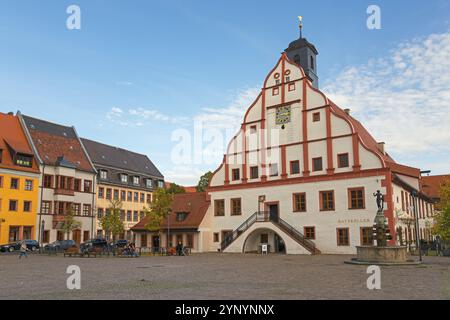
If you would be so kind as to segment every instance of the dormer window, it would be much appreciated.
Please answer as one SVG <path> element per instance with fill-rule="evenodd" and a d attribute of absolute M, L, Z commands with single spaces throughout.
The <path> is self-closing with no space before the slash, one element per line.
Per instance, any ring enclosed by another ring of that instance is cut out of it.
<path fill-rule="evenodd" d="M 100 170 L 100 179 L 106 180 L 108 177 L 108 172 L 105 170 Z"/>
<path fill-rule="evenodd" d="M 188 213 L 184 212 L 177 212 L 176 215 L 176 221 L 179 222 L 185 221 L 187 217 Z"/>
<path fill-rule="evenodd" d="M 139 177 L 138 176 L 134 176 L 133 179 L 133 184 L 135 185 L 139 185 L 140 181 Z"/>
<path fill-rule="evenodd" d="M 24 167 L 32 167 L 32 157 L 27 155 L 19 154 L 16 155 L 15 163 L 16 165 Z"/>
<path fill-rule="evenodd" d="M 122 183 L 128 183 L 128 176 L 125 174 L 120 174 L 120 178 Z"/>
<path fill-rule="evenodd" d="M 153 184 L 152 179 L 146 179 L 146 187 L 148 188 L 152 188 L 153 186 Z"/>
<path fill-rule="evenodd" d="M 159 182 L 158 180 L 158 186 L 159 188 L 163 188 L 164 186 L 164 181 L 160 180 Z"/>

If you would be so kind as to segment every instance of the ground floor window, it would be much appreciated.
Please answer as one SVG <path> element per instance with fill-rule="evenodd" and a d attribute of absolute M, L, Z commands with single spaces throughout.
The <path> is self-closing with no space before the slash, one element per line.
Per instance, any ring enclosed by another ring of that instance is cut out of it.
<path fill-rule="evenodd" d="M 260 242 L 265 244 L 269 242 L 269 235 L 267 234 L 261 234 Z"/>
<path fill-rule="evenodd" d="M 304 234 L 306 239 L 315 239 L 315 227 L 304 227 Z"/>
<path fill-rule="evenodd" d="M 26 239 L 32 239 L 32 227 L 28 226 L 27 227 L 23 227 L 23 237 L 24 241 Z"/>
<path fill-rule="evenodd" d="M 349 229 L 347 228 L 337 228 L 337 245 L 340 246 L 349 246 Z"/>
<path fill-rule="evenodd" d="M 14 226 L 10 226 L 9 231 L 9 242 L 15 242 L 20 240 L 20 227 Z"/>
<path fill-rule="evenodd" d="M 193 234 L 187 234 L 186 236 L 187 244 L 186 246 L 190 248 L 193 248 L 194 247 L 193 242 Z"/>
<path fill-rule="evenodd" d="M 50 231 L 49 230 L 45 230 L 43 233 L 42 239 L 42 243 L 49 243 L 50 233 Z"/>
<path fill-rule="evenodd" d="M 147 247 L 147 234 L 143 233 L 141 235 L 141 247 L 145 247 L 143 248 Z"/>
<path fill-rule="evenodd" d="M 84 231 L 83 234 L 83 241 L 86 241 L 90 239 L 90 232 L 88 231 Z"/>
<path fill-rule="evenodd" d="M 57 240 L 60 241 L 64 240 L 64 232 L 62 231 L 57 231 Z"/>
<path fill-rule="evenodd" d="M 361 228 L 361 245 L 373 245 L 373 229 L 370 227 L 365 227 Z"/>
<path fill-rule="evenodd" d="M 219 243 L 219 233 L 214 233 L 213 236 L 214 241 L 213 239 L 213 241 L 217 243 L 218 241 Z"/>

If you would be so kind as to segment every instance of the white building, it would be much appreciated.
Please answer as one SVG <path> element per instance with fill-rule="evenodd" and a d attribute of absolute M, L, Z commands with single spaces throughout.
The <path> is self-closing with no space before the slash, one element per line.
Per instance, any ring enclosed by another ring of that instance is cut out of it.
<path fill-rule="evenodd" d="M 317 88 L 318 84 L 316 59 L 317 49 L 303 37 L 291 43 L 265 79 L 261 92 L 243 116 L 241 129 L 230 142 L 222 163 L 211 178 L 206 198 L 209 205 L 202 224 L 200 251 L 216 251 L 235 253 L 259 251 L 263 244 L 268 244 L 270 252 L 294 254 L 355 254 L 357 245 L 373 245 L 373 223 L 378 208 L 373 194 L 379 189 L 384 196 L 384 211 L 392 237 L 390 244 L 405 243 L 405 237 L 414 238 L 413 225 L 406 225 L 401 218 L 406 214 L 411 218 L 411 192 L 417 190 L 421 238 L 429 238 L 429 221 L 434 209 L 431 199 L 421 192 L 419 186 L 420 170 L 396 163 L 384 150 L 384 143 L 378 143 L 356 119 L 351 116 L 349 110 L 339 108 Z"/>
<path fill-rule="evenodd" d="M 18 113 L 19 118 L 29 141 L 33 148 L 39 162 L 41 175 L 39 181 L 39 204 L 36 227 L 37 235 L 36 239 L 42 244 L 69 238 L 78 243 L 89 240 L 95 233 L 95 216 L 92 211 L 95 207 L 96 171 L 74 128 L 60 125 L 23 115 Z M 71 211 L 75 214 L 75 220 L 80 223 L 80 227 L 74 230 L 67 236 L 62 230 L 65 217 Z"/>

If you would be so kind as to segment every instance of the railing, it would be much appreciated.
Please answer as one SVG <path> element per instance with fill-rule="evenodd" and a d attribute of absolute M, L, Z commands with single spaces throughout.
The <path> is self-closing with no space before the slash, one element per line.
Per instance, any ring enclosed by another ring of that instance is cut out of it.
<path fill-rule="evenodd" d="M 247 230 L 256 222 L 263 222 L 268 221 L 268 216 L 267 212 L 256 212 L 249 217 L 249 218 L 230 234 L 225 237 L 220 246 L 222 252 L 233 242 L 243 233 Z"/>
<path fill-rule="evenodd" d="M 271 219 L 272 223 L 273 222 L 293 238 L 300 244 L 309 251 L 313 254 L 320 254 L 320 250 L 317 249 L 315 243 L 305 238 L 305 236 L 292 226 L 288 223 L 279 217 L 276 217 L 276 219 Z"/>
<path fill-rule="evenodd" d="M 313 254 L 320 254 L 320 250 L 318 250 L 313 242 L 305 238 L 305 236 L 292 226 L 277 215 L 271 215 L 266 211 L 260 211 L 253 214 L 244 222 L 236 229 L 231 233 L 225 237 L 220 246 L 222 252 L 232 243 L 243 233 L 247 230 L 256 222 L 271 222 L 278 226 L 282 230 L 289 235 L 296 241 L 305 248 Z"/>

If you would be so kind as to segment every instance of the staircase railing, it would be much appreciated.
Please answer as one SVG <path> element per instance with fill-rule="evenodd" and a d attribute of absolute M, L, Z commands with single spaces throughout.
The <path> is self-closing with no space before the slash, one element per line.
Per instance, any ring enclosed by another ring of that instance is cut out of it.
<path fill-rule="evenodd" d="M 281 229 L 293 238 L 300 244 L 313 254 L 320 254 L 320 250 L 316 248 L 316 247 L 315 243 L 305 238 L 305 236 L 295 228 L 287 222 L 279 217 L 271 217 L 270 221 L 271 221 L 281 228 Z"/>
<path fill-rule="evenodd" d="M 258 211 L 253 214 L 236 229 L 225 237 L 221 243 L 220 247 L 222 252 L 242 234 L 251 227 L 254 223 L 259 222 L 272 222 L 289 235 L 300 244 L 309 251 L 313 254 L 320 254 L 320 250 L 316 248 L 315 243 L 305 238 L 305 236 L 287 222 L 282 219 L 277 215 L 272 216 L 266 211 Z"/>
<path fill-rule="evenodd" d="M 269 217 L 267 212 L 256 212 L 253 214 L 236 229 L 231 233 L 227 235 L 221 243 L 220 247 L 222 252 L 233 242 L 243 233 L 247 230 L 256 222 L 264 222 L 269 221 Z"/>

